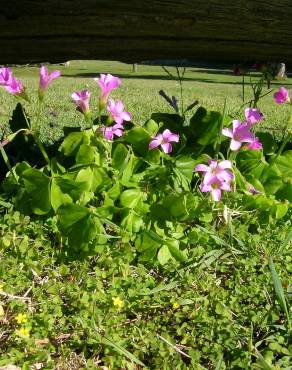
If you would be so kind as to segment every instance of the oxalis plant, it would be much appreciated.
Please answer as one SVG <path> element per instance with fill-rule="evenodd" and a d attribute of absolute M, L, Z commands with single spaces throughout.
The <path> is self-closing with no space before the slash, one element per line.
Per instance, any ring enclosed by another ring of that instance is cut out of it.
<path fill-rule="evenodd" d="M 63 253 L 73 259 L 102 252 L 106 245 L 122 243 L 135 247 L 139 252 L 141 261 L 164 264 L 171 260 L 188 263 L 188 249 L 191 243 L 202 235 L 222 226 L 222 221 L 230 225 L 233 210 L 253 211 L 263 224 L 283 218 L 291 207 L 292 193 L 292 150 L 287 150 L 292 134 L 292 113 L 284 130 L 284 136 L 279 143 L 270 133 L 257 132 L 257 125 L 265 118 L 258 108 L 247 107 L 238 118 L 229 116 L 225 105 L 223 113 L 208 110 L 194 102 L 186 108 L 174 97 L 170 98 L 164 91 L 159 92 L 174 109 L 174 114 L 153 113 L 148 121 L 142 126 L 135 125 L 121 100 L 114 101 L 110 96 L 112 91 L 119 88 L 121 82 L 119 78 L 108 74 L 102 74 L 95 80 L 100 91 L 98 113 L 96 117 L 90 105 L 90 93 L 87 89 L 72 93 L 72 100 L 86 124 L 87 129 L 65 127 L 62 142 L 52 149 L 43 144 L 40 137 L 40 124 L 44 110 L 46 91 L 53 80 L 61 76 L 59 71 L 49 72 L 43 65 L 40 70 L 40 77 L 37 104 L 35 116 L 27 116 L 26 106 L 32 103 L 32 99 L 21 82 L 15 78 L 9 68 L 0 68 L 0 85 L 18 100 L 10 122 L 11 133 L 2 139 L 0 149 L 7 171 L 1 185 L 1 198 L 22 213 L 42 220 L 50 229 Z M 275 104 L 291 104 L 288 91 L 283 86 L 274 95 Z M 35 160 L 41 154 L 42 160 Z"/>

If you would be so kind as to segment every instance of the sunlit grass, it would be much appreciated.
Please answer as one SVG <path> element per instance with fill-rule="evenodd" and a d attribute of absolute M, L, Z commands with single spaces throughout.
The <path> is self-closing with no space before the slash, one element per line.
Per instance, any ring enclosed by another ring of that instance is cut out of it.
<path fill-rule="evenodd" d="M 69 66 L 53 65 L 50 69 L 59 68 L 62 72 L 62 77 L 53 83 L 46 95 L 46 105 L 42 119 L 42 132 L 49 140 L 58 138 L 61 134 L 63 126 L 73 126 L 80 125 L 82 118 L 75 108 L 71 101 L 71 93 L 80 89 L 87 88 L 92 92 L 91 105 L 93 109 L 97 108 L 98 87 L 92 78 L 102 73 L 111 73 L 122 78 L 122 87 L 111 95 L 115 98 L 122 98 L 128 110 L 132 113 L 134 124 L 142 125 L 150 116 L 152 112 L 162 111 L 171 113 L 171 107 L 158 95 L 158 91 L 163 88 L 169 96 L 173 95 L 180 98 L 180 90 L 178 82 L 170 78 L 160 66 L 138 65 L 138 72 L 133 72 L 132 65 L 118 62 L 106 61 L 72 61 Z M 225 97 L 227 101 L 227 112 L 235 116 L 243 102 L 242 97 L 242 77 L 234 76 L 231 69 L 215 69 L 188 67 L 184 77 L 183 88 L 184 104 L 189 104 L 195 100 L 199 100 L 199 104 L 209 109 L 223 111 Z M 264 113 L 266 119 L 262 126 L 270 130 L 282 128 L 287 119 L 288 115 L 287 107 L 280 107 L 275 104 L 271 93 L 261 100 L 259 106 Z M 15 75 L 22 79 L 30 96 L 36 96 L 38 84 L 38 66 L 34 67 L 17 67 L 13 68 Z M 0 89 L 0 127 L 7 125 L 10 116 L 15 104 L 15 99 L 7 94 L 4 89 Z M 281 82 L 275 81 L 270 88 L 274 89 L 283 84 L 289 87 L 292 83 L 291 78 Z M 251 89 L 248 80 L 245 89 L 245 97 L 246 101 L 252 98 Z M 170 72 L 175 73 L 175 67 L 169 67 Z M 27 105 L 27 111 L 33 109 Z M 266 87 L 264 92 L 268 91 Z"/>

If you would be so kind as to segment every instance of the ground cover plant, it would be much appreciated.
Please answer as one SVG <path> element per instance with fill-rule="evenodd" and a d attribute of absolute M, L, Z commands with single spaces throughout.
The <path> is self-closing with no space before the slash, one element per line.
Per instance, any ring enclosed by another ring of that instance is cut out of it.
<path fill-rule="evenodd" d="M 289 340 L 291 325 L 291 310 L 289 304 L 289 274 L 291 270 L 291 238 L 292 160 L 291 142 L 292 112 L 289 91 L 283 86 L 264 97 L 270 99 L 269 105 L 289 114 L 279 134 L 259 130 L 267 115 L 259 107 L 266 79 L 261 75 L 251 85 L 253 94 L 241 108 L 231 114 L 225 101 L 222 111 L 203 106 L 195 98 L 183 98 L 182 75 L 178 69 L 179 97 L 160 89 L 160 96 L 173 112 L 152 112 L 143 124 L 137 124 L 119 92 L 123 80 L 108 73 L 94 77 L 95 89 L 83 88 L 71 92 L 71 109 L 77 109 L 78 124 L 63 127 L 63 135 L 52 145 L 42 138 L 42 123 L 47 114 L 47 94 L 61 78 L 58 69 L 50 73 L 44 65 L 39 73 L 38 95 L 34 96 L 8 67 L 0 69 L 0 84 L 17 102 L 0 147 L 3 160 L 1 191 L 1 262 L 0 273 L 1 365 L 14 364 L 26 368 L 186 369 L 190 368 L 215 369 L 266 369 L 289 368 L 291 359 Z"/>

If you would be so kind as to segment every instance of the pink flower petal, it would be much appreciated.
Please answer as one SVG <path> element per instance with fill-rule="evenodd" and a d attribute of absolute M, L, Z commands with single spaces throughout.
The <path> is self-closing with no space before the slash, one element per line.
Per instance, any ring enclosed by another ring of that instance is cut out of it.
<path fill-rule="evenodd" d="M 217 175 L 217 176 L 220 181 L 224 181 L 225 182 L 230 183 L 230 182 L 233 178 L 234 176 L 230 171 L 224 170 L 222 171 L 220 171 Z"/>
<path fill-rule="evenodd" d="M 206 165 L 202 164 L 198 164 L 195 168 L 195 171 L 198 172 L 207 172 L 209 171 L 209 167 Z"/>
<path fill-rule="evenodd" d="M 221 161 L 218 165 L 218 167 L 221 169 L 230 169 L 232 168 L 232 164 L 231 161 L 227 160 L 225 160 Z"/>
<path fill-rule="evenodd" d="M 166 154 L 170 153 L 172 150 L 172 145 L 169 143 L 164 143 L 162 144 L 161 145 L 161 146 L 163 150 Z"/>
<path fill-rule="evenodd" d="M 162 134 L 164 142 L 178 142 L 179 140 L 179 135 L 171 132 L 170 130 L 166 129 L 165 129 Z"/>
<path fill-rule="evenodd" d="M 209 185 L 203 182 L 202 182 L 200 186 L 200 190 L 203 192 L 208 192 L 212 191 L 212 187 Z"/>
<path fill-rule="evenodd" d="M 131 117 L 132 118 L 130 113 L 129 112 L 125 112 L 125 111 L 121 113 L 121 116 L 124 121 L 131 121 Z"/>
<path fill-rule="evenodd" d="M 119 137 L 123 136 L 124 132 L 124 131 L 120 129 L 116 129 L 113 131 L 114 135 L 115 135 Z"/>
<path fill-rule="evenodd" d="M 227 191 L 231 191 L 230 183 L 226 182 L 223 181 L 221 184 L 220 189 L 221 187 L 221 190 Z"/>
<path fill-rule="evenodd" d="M 239 150 L 242 144 L 240 141 L 235 141 L 237 140 L 232 139 L 230 145 L 230 149 L 233 151 Z"/>
<path fill-rule="evenodd" d="M 232 130 L 228 128 L 224 128 L 222 131 L 222 135 L 227 136 L 225 137 L 233 138 L 233 132 Z"/>
<path fill-rule="evenodd" d="M 211 193 L 213 200 L 217 202 L 218 201 L 220 201 L 221 197 L 221 190 L 217 188 L 218 189 L 212 189 Z"/>
<path fill-rule="evenodd" d="M 234 131 L 242 125 L 242 122 L 238 120 L 233 120 L 233 131 Z"/>
<path fill-rule="evenodd" d="M 150 141 L 149 145 L 149 149 L 153 149 L 157 147 L 161 144 L 161 141 L 156 139 L 155 139 L 151 141 Z"/>

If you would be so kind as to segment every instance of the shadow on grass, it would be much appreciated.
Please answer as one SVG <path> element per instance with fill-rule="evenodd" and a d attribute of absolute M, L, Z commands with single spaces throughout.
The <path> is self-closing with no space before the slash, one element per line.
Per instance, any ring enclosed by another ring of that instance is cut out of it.
<path fill-rule="evenodd" d="M 167 75 L 144 74 L 134 73 L 121 73 L 115 72 L 116 75 L 123 79 L 136 79 L 153 80 L 174 81 L 174 79 Z M 240 76 L 237 81 L 222 81 L 210 78 L 185 77 L 182 81 L 193 82 L 199 82 L 211 84 L 234 85 L 242 85 L 242 80 Z M 95 78 L 99 76 L 100 72 L 94 72 L 96 73 L 88 72 L 81 73 L 63 73 L 61 77 L 76 78 Z M 211 71 L 206 69 L 205 70 L 194 71 L 200 73 L 221 74 L 225 74 L 223 71 L 214 71 L 216 70 Z M 273 81 L 272 84 L 275 85 L 292 85 L 292 80 L 291 82 L 285 81 Z M 244 85 L 251 85 L 250 81 L 246 81 Z M 231 72 L 226 71 L 226 74 L 232 76 Z"/>
<path fill-rule="evenodd" d="M 137 79 L 152 80 L 175 81 L 174 79 L 167 75 L 159 75 L 131 74 L 119 73 L 115 73 L 117 76 L 123 79 Z M 237 82 L 231 81 L 217 81 L 214 79 L 190 77 L 186 77 L 182 79 L 184 80 L 182 81 L 192 82 L 190 81 L 197 82 L 210 83 L 221 84 L 232 84 L 239 85 L 241 84 L 241 80 Z M 62 74 L 62 77 L 75 78 L 94 78 L 98 76 L 99 74 L 98 72 L 94 73 L 89 72 L 89 73 L 66 74 Z"/>

